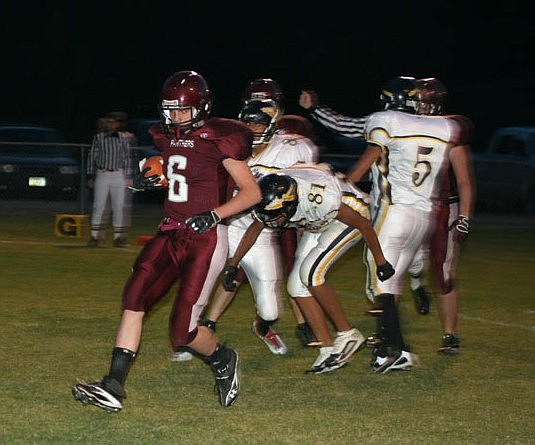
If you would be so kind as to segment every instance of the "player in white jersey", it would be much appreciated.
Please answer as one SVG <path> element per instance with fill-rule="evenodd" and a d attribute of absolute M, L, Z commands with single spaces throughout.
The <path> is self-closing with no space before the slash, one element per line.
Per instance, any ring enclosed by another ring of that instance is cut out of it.
<path fill-rule="evenodd" d="M 385 283 L 378 282 L 371 272 L 375 264 L 373 257 L 367 251 L 366 260 L 369 271 L 366 290 L 369 297 L 381 306 L 382 312 L 381 320 L 384 331 L 384 342 L 374 353 L 373 370 L 382 373 L 399 369 L 410 369 L 414 363 L 415 357 L 404 342 L 400 327 L 396 298 L 401 292 L 405 275 L 419 248 L 428 242 L 434 229 L 437 200 L 442 194 L 441 188 L 449 173 L 450 163 L 456 168 L 454 159 L 458 151 L 460 128 L 454 120 L 438 116 L 415 115 L 421 96 L 419 84 L 414 78 L 397 77 L 390 80 L 383 90 L 381 97 L 387 110 L 372 114 L 367 121 L 365 129 L 369 155 L 360 159 L 353 171 L 366 171 L 374 161 L 381 175 L 381 204 L 374 217 L 374 227 L 386 255 L 391 260 L 397 274 Z M 470 191 L 465 188 L 459 191 L 462 209 L 470 214 Z"/>
<path fill-rule="evenodd" d="M 384 256 L 370 221 L 368 195 L 342 177 L 336 175 L 324 164 L 299 164 L 262 177 L 259 182 L 263 197 L 261 202 L 253 208 L 254 221 L 246 231 L 240 244 L 226 265 L 224 282 L 227 286 L 232 284 L 237 265 L 266 227 L 270 229 L 286 227 L 294 227 L 304 229 L 296 253 L 295 264 L 288 278 L 287 288 L 289 293 L 297 302 L 316 336 L 322 343 L 319 356 L 307 372 L 318 374 L 333 371 L 345 365 L 364 342 L 364 336 L 355 328 L 350 325 L 345 315 L 334 291 L 326 281 L 326 274 L 336 261 L 363 237 L 374 256 L 377 267 L 376 272 L 379 279 L 386 280 L 394 274 L 394 270 Z M 329 330 L 325 313 L 329 318 L 338 332 L 334 341 Z"/>
<path fill-rule="evenodd" d="M 239 119 L 250 127 L 255 135 L 252 154 L 247 162 L 254 176 L 258 178 L 297 163 L 315 162 L 318 158 L 319 149 L 311 140 L 303 136 L 289 131 L 275 129 L 282 116 L 282 109 L 274 99 L 255 99 L 246 101 L 239 115 Z M 279 318 L 282 286 L 285 274 L 282 268 L 283 261 L 279 239 L 281 235 L 279 230 L 265 230 L 241 262 L 241 266 L 251 286 L 258 316 L 253 323 L 253 331 L 268 347 L 273 354 L 286 354 L 287 347 L 280 335 L 273 328 L 273 324 Z M 230 289 L 225 289 L 221 284 L 217 289 L 205 319 L 204 324 L 214 329 L 218 320 L 235 296 L 238 282 Z M 250 213 L 245 212 L 229 220 L 228 228 L 229 246 L 229 256 L 232 256 L 241 238 L 253 220 Z"/>
<path fill-rule="evenodd" d="M 341 114 L 329 107 L 320 103 L 319 95 L 313 90 L 303 90 L 299 98 L 299 105 L 309 112 L 310 116 L 320 124 L 331 131 L 350 138 L 359 138 L 364 137 L 364 129 L 367 117 L 352 117 Z M 410 287 L 414 296 L 415 306 L 418 313 L 425 315 L 429 313 L 431 297 L 426 287 L 423 272 L 427 263 L 428 249 L 424 247 L 418 252 L 409 270 L 410 280 Z M 371 163 L 369 173 L 371 185 L 370 196 L 372 200 L 371 207 L 371 212 L 373 216 L 381 198 L 379 179 L 382 177 L 375 163 Z M 374 334 L 366 339 L 369 346 L 375 345 L 378 337 Z M 358 183 L 365 180 L 365 175 L 360 175 L 358 179 L 353 179 L 348 171 L 348 178 Z M 372 309 L 368 312 L 373 315 L 377 312 Z M 366 152 L 361 156 L 367 156 Z"/>

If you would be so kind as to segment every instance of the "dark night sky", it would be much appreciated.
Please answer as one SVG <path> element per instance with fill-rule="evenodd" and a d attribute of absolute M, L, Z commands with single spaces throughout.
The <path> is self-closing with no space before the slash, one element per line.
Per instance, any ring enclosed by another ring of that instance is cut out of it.
<path fill-rule="evenodd" d="M 3 67 L 1 71 L 1 120 L 37 120 L 62 129 L 72 142 L 87 142 L 91 136 L 96 118 L 107 111 L 123 109 L 133 117 L 155 117 L 159 90 L 166 77 L 178 70 L 195 69 L 205 76 L 215 95 L 214 115 L 233 117 L 237 114 L 240 95 L 249 81 L 258 77 L 272 77 L 280 83 L 287 96 L 287 112 L 302 112 L 296 104 L 300 88 L 311 88 L 318 91 L 323 102 L 344 113 L 357 116 L 377 110 L 379 89 L 394 75 L 435 76 L 445 82 L 450 94 L 450 111 L 466 114 L 474 120 L 481 140 L 494 127 L 513 124 L 535 125 L 535 73 L 532 60 L 535 54 L 535 28 L 531 15 L 525 7 L 530 2 L 500 1 L 494 7 L 486 2 L 372 2 L 364 7 L 358 2 L 323 2 L 321 9 L 314 9 L 309 2 L 288 1 L 284 2 L 218 2 L 216 7 L 200 1 L 117 1 L 84 3 L 75 1 L 37 2 L 33 8 L 20 1 L 4 0 L 0 8 Z M 348 5 L 361 11 L 345 10 Z"/>

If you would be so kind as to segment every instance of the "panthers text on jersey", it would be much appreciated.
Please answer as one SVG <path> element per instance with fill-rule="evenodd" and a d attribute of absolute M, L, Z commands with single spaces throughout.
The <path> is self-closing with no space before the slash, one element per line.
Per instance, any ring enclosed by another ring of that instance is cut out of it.
<path fill-rule="evenodd" d="M 191 216 L 218 207 L 229 199 L 229 194 L 231 178 L 221 162 L 228 158 L 244 160 L 250 157 L 253 135 L 250 129 L 244 124 L 236 120 L 219 118 L 211 118 L 199 129 L 178 138 L 169 139 L 158 124 L 150 128 L 150 132 L 153 138 L 155 146 L 162 154 L 164 172 L 169 182 L 164 208 L 166 216 L 182 222 Z"/>

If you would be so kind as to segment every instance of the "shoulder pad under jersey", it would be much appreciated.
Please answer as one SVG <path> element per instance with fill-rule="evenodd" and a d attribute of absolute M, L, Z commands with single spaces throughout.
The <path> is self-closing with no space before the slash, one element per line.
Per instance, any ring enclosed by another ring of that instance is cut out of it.
<path fill-rule="evenodd" d="M 195 132 L 200 138 L 208 140 L 217 141 L 220 151 L 230 158 L 244 160 L 251 155 L 252 145 L 254 135 L 250 128 L 245 124 L 235 119 L 219 118 L 211 118 L 206 121 L 204 125 Z"/>
<path fill-rule="evenodd" d="M 217 139 L 235 135 L 236 134 L 240 135 L 241 134 L 252 137 L 252 132 L 247 125 L 236 119 L 220 118 L 216 117 L 207 120 L 203 126 L 196 131 L 205 139 Z"/>
<path fill-rule="evenodd" d="M 465 145 L 469 144 L 472 138 L 473 133 L 474 129 L 474 124 L 468 117 L 461 115 L 449 115 L 445 117 L 453 121 L 457 124 L 457 131 L 456 137 L 454 141 L 455 145 Z"/>

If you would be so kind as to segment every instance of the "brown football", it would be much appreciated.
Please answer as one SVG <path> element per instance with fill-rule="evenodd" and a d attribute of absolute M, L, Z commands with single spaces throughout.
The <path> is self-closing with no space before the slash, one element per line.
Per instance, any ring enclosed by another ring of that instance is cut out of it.
<path fill-rule="evenodd" d="M 141 169 L 142 170 L 150 166 L 150 170 L 145 173 L 145 177 L 156 175 L 160 176 L 160 182 L 156 185 L 159 187 L 168 187 L 168 181 L 163 172 L 163 160 L 162 156 L 153 156 L 146 159 Z"/>

